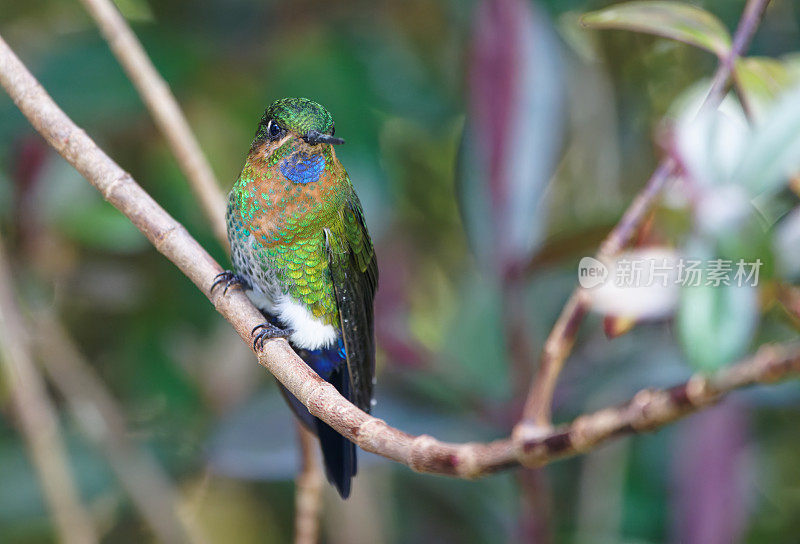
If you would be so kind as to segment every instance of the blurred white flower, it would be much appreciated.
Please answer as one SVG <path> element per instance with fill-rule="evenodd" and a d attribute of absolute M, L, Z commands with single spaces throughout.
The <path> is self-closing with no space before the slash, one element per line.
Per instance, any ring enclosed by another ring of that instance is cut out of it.
<path fill-rule="evenodd" d="M 696 85 L 675 102 L 671 115 L 675 121 L 675 152 L 690 181 L 700 190 L 709 190 L 722 185 L 732 184 L 742 187 L 753 197 L 780 189 L 792 174 L 800 171 L 800 86 L 789 89 L 776 100 L 755 126 L 751 127 L 739 103 L 732 95 L 728 95 L 718 109 L 704 109 L 700 107 L 705 95 Z"/>
<path fill-rule="evenodd" d="M 705 98 L 706 89 L 695 86 L 676 102 L 673 114 L 675 118 L 675 142 L 678 159 L 689 177 L 697 186 L 708 187 L 731 182 L 733 174 L 739 165 L 742 154 L 751 137 L 751 130 L 739 102 L 729 96 L 722 103 L 718 109 L 701 109 L 701 105 Z"/>
<path fill-rule="evenodd" d="M 744 188 L 733 184 L 727 184 L 711 188 L 700 193 L 695 210 L 696 224 L 700 232 L 716 238 L 735 231 L 736 228 L 744 222 L 753 209 L 748 193 Z"/>
<path fill-rule="evenodd" d="M 649 248 L 625 252 L 616 257 L 602 260 L 608 272 L 603 282 L 595 287 L 585 290 L 589 297 L 592 310 L 604 315 L 621 316 L 638 320 L 663 318 L 671 315 L 677 306 L 680 287 L 677 282 L 678 257 L 673 250 L 662 248 Z"/>

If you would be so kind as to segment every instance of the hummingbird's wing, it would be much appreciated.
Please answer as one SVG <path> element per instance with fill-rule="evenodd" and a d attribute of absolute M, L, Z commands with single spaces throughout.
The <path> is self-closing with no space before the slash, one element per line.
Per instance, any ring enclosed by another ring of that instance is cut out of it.
<path fill-rule="evenodd" d="M 373 300 L 378 280 L 378 271 L 376 258 L 358 197 L 353 193 L 347 204 L 340 213 L 340 224 L 325 233 L 331 274 L 334 286 L 351 385 L 351 401 L 366 412 L 370 412 L 375 366 L 374 322 Z"/>

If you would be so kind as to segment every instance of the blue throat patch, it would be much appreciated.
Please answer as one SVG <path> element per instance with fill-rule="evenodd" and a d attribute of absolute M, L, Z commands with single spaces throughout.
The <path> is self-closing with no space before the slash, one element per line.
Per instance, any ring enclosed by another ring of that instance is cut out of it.
<path fill-rule="evenodd" d="M 325 167 L 325 160 L 323 156 L 319 155 L 312 156 L 302 153 L 295 153 L 284 159 L 280 162 L 279 167 L 282 174 L 285 178 L 295 183 L 307 184 L 318 181 Z"/>

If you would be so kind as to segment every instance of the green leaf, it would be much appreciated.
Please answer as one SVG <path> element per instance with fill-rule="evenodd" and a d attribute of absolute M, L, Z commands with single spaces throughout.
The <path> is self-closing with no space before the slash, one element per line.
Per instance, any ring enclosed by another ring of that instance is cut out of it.
<path fill-rule="evenodd" d="M 144 250 L 149 246 L 146 238 L 121 214 L 111 206 L 101 201 L 97 203 L 93 203 L 71 213 L 65 213 L 58 223 L 59 230 L 75 241 L 90 247 L 121 253 L 130 253 Z"/>
<path fill-rule="evenodd" d="M 150 22 L 154 21 L 154 15 L 148 3 L 144 0 L 115 0 L 116 7 L 128 21 L 139 22 Z"/>
<path fill-rule="evenodd" d="M 800 80 L 800 52 L 795 51 L 782 56 L 780 61 L 789 74 L 793 81 L 797 81 Z"/>
<path fill-rule="evenodd" d="M 714 370 L 732 362 L 745 353 L 752 339 L 758 319 L 758 306 L 757 289 L 753 287 L 740 287 L 735 285 L 714 287 L 706 285 L 695 287 L 688 287 L 683 289 L 677 323 L 679 339 L 690 363 L 697 369 L 709 371 Z"/>
<path fill-rule="evenodd" d="M 619 29 L 652 34 L 680 41 L 704 49 L 721 57 L 727 56 L 731 47 L 730 35 L 724 25 L 712 14 L 694 6 L 677 2 L 657 1 L 637 1 L 617 5 L 598 11 L 585 14 L 581 19 L 583 25 L 590 28 L 603 29 Z"/>
<path fill-rule="evenodd" d="M 750 57 L 738 59 L 735 67 L 737 82 L 746 93 L 775 99 L 780 93 L 786 89 L 793 79 L 790 73 L 781 61 L 766 57 Z"/>
<path fill-rule="evenodd" d="M 785 62 L 770 58 L 761 57 L 738 58 L 735 68 L 735 76 L 737 85 L 754 113 L 757 119 L 762 119 L 769 107 L 775 102 L 776 98 L 798 81 L 798 76 L 788 66 Z"/>

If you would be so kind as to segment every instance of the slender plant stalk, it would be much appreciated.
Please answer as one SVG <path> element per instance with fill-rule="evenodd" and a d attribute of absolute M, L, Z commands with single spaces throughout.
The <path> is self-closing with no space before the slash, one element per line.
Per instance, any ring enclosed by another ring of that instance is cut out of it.
<path fill-rule="evenodd" d="M 322 504 L 323 476 L 318 457 L 318 448 L 316 437 L 300 423 L 296 422 L 299 443 L 301 454 L 301 470 L 296 480 L 295 515 L 295 544 L 314 544 L 318 541 L 319 527 L 319 521 Z"/>
<path fill-rule="evenodd" d="M 581 288 L 576 288 L 568 300 L 545 343 L 538 371 L 531 386 L 521 420 L 514 430 L 514 437 L 522 442 L 538 435 L 551 426 L 552 400 L 558 377 L 573 346 L 578 329 L 589 309 L 588 300 Z M 669 179 L 674 167 L 674 161 L 668 156 L 658 166 L 640 194 L 634 200 L 618 223 L 601 245 L 599 252 L 600 257 L 612 256 L 621 251 L 634 235 Z M 734 36 L 732 47 L 727 57 L 722 60 L 715 74 L 708 94 L 701 109 L 717 108 L 727 87 L 737 59 L 745 50 L 757 28 L 769 0 L 748 0 Z"/>
<path fill-rule="evenodd" d="M 181 496 L 157 462 L 129 439 L 130 433 L 126 427 L 124 416 L 117 403 L 51 312 L 39 311 L 36 316 L 32 330 L 38 331 L 36 339 L 41 362 L 52 383 L 66 400 L 73 416 L 86 436 L 102 451 L 123 487 L 159 542 L 168 543 L 200 543 L 204 541 L 193 527 L 188 527 L 178 514 Z"/>
<path fill-rule="evenodd" d="M 787 284 L 778 285 L 778 301 L 786 312 L 796 323 L 800 323 L 800 287 Z"/>
<path fill-rule="evenodd" d="M 211 169 L 178 104 L 165 81 L 156 70 L 143 47 L 125 20 L 110 0 L 82 0 L 85 7 L 90 12 L 115 55 L 131 80 L 166 139 L 203 209 L 215 235 L 225 248 L 229 248 L 224 214 L 225 200 Z M 297 478 L 296 516 L 297 542 L 316 542 L 319 519 L 310 519 L 311 514 L 318 517 L 320 509 L 320 492 L 314 490 L 322 486 L 322 476 L 308 450 L 314 439 L 299 431 L 300 449 L 303 453 L 300 473 Z"/>
<path fill-rule="evenodd" d="M 138 92 L 163 135 L 208 218 L 215 236 L 224 248 L 229 248 L 225 223 L 225 199 L 212 170 L 175 98 L 164 79 L 158 73 L 141 44 L 123 17 L 110 0 L 81 0 L 94 19 L 113 52 Z"/>
<path fill-rule="evenodd" d="M 505 277 L 503 287 L 503 310 L 502 321 L 505 334 L 506 349 L 509 354 L 510 368 L 510 375 L 512 379 L 512 395 L 509 401 L 510 412 L 515 418 L 527 392 L 527 384 L 531 381 L 532 369 L 530 362 L 533 358 L 535 351 L 528 334 L 529 326 L 524 304 L 524 284 L 519 277 Z M 546 544 L 553 541 L 550 512 L 552 499 L 551 487 L 546 474 L 540 469 L 529 468 L 518 471 L 515 476 L 519 490 L 518 537 L 520 541 Z"/>
<path fill-rule="evenodd" d="M 89 544 L 99 542 L 91 516 L 81 502 L 78 489 L 71 472 L 66 448 L 61 435 L 57 412 L 49 396 L 43 379 L 33 361 L 29 350 L 28 339 L 21 315 L 15 300 L 11 276 L 4 250 L 0 241 L 0 356 L 3 376 L 9 389 L 12 404 L 38 476 L 46 504 L 52 514 L 59 540 L 67 544 Z"/>

